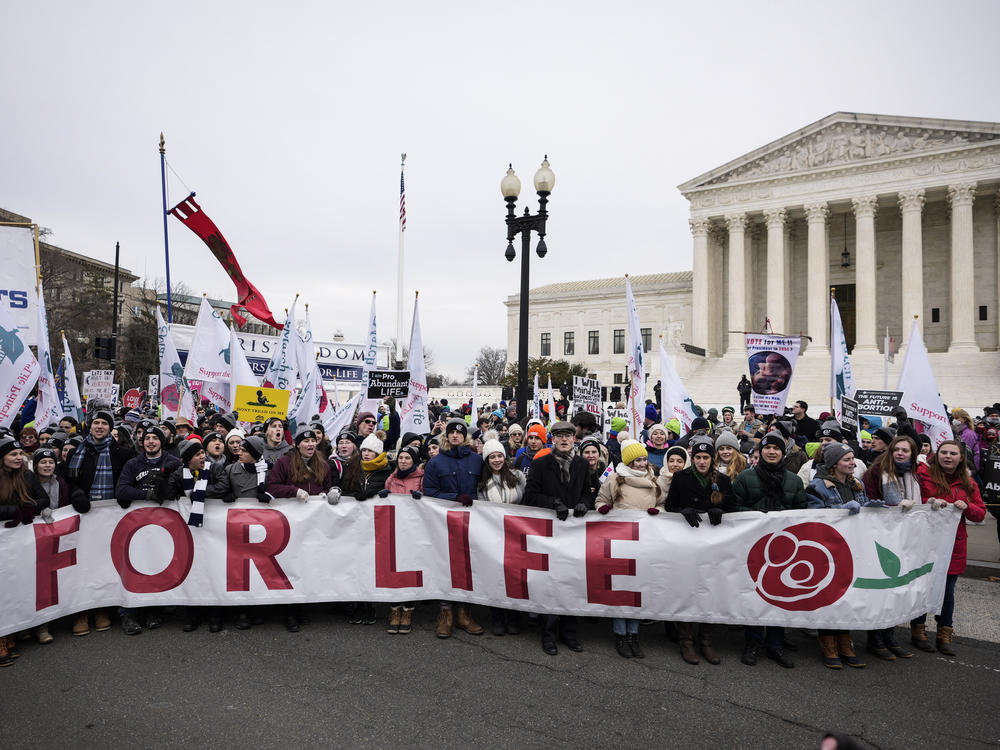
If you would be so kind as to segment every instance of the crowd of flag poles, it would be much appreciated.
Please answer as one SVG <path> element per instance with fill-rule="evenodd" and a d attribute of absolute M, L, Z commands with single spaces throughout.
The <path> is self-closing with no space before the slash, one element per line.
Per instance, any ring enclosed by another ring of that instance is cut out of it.
<path fill-rule="evenodd" d="M 377 347 L 376 294 L 373 290 L 366 340 L 360 392 L 341 405 L 335 380 L 333 401 L 329 400 L 313 344 L 312 325 L 307 304 L 301 328 L 296 317 L 297 295 L 280 326 L 275 322 L 263 297 L 244 275 L 226 239 L 195 201 L 193 192 L 171 209 L 167 210 L 164 141 L 161 133 L 160 148 L 164 216 L 173 215 L 206 243 L 236 285 L 239 299 L 233 307 L 233 319 L 242 324 L 238 309 L 243 307 L 281 331 L 262 380 L 255 376 L 236 333 L 203 296 L 187 361 L 182 365 L 169 329 L 170 291 L 168 286 L 168 321 L 156 308 L 161 417 L 184 417 L 195 423 L 197 415 L 192 380 L 201 384 L 199 395 L 222 410 L 237 410 L 236 395 L 238 386 L 277 388 L 291 392 L 288 415 L 292 429 L 318 415 L 328 433 L 335 433 L 352 421 L 357 410 L 376 412 L 378 403 L 367 396 L 370 373 L 376 367 Z M 23 342 L 4 305 L 0 307 L 0 392 L 6 395 L 0 405 L 0 426 L 9 427 L 32 388 L 38 385 L 35 425 L 47 425 L 69 415 L 82 420 L 84 407 L 68 342 L 62 335 L 63 355 L 57 375 L 52 368 L 42 282 L 37 280 L 38 318 L 37 358 Z M 951 435 L 949 424 L 916 319 L 914 323 L 896 388 L 911 417 L 925 424 L 935 446 Z M 428 395 L 417 294 L 414 301 L 407 365 L 410 375 L 408 394 L 399 407 L 402 432 L 429 432 Z M 645 413 L 645 347 L 631 282 L 626 274 L 625 287 L 628 322 L 627 391 L 628 428 L 634 436 L 642 432 Z M 831 294 L 831 363 L 830 390 L 831 406 L 840 420 L 842 398 L 852 398 L 856 389 L 837 302 Z M 661 336 L 659 346 L 663 419 L 677 418 L 686 433 L 696 415 L 693 402 L 663 345 Z M 403 322 L 403 238 L 406 226 L 404 167 L 406 155 L 401 154 L 397 296 L 396 356 L 398 360 Z M 541 419 L 545 414 L 536 371 L 530 414 Z M 555 418 L 555 398 L 549 373 L 546 407 L 550 421 Z M 473 415 L 478 409 L 479 364 L 473 367 Z M 166 221 L 164 228 L 165 253 L 169 280 L 169 248 Z M 887 332 L 885 355 L 888 359 L 891 345 Z"/>

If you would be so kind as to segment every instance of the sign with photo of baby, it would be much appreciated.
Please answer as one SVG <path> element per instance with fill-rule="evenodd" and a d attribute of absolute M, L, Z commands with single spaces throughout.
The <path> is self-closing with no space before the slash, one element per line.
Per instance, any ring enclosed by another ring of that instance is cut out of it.
<path fill-rule="evenodd" d="M 757 414 L 782 414 L 788 397 L 793 372 L 799 353 L 801 342 L 800 337 L 790 337 L 747 333 L 746 344 L 752 393 L 752 402 Z"/>

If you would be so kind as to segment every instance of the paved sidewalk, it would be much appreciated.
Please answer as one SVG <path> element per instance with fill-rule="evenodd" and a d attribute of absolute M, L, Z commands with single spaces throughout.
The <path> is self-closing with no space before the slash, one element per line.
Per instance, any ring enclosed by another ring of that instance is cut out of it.
<path fill-rule="evenodd" d="M 997 519 L 988 513 L 986 519 L 982 525 L 967 524 L 968 536 L 967 556 L 968 562 L 968 569 L 965 575 L 975 577 L 996 576 L 1000 577 L 1000 542 L 997 535 Z"/>

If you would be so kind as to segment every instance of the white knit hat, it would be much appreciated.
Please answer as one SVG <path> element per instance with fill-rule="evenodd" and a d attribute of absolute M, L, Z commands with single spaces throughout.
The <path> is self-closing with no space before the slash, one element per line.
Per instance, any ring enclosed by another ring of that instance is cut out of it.
<path fill-rule="evenodd" d="M 384 446 L 382 441 L 374 434 L 370 434 L 361 442 L 360 450 L 370 450 L 378 454 L 384 453 Z"/>
<path fill-rule="evenodd" d="M 235 436 L 245 439 L 246 435 L 245 431 L 239 428 L 234 428 L 227 433 L 225 437 L 225 442 L 228 443 L 229 439 Z"/>
<path fill-rule="evenodd" d="M 483 452 L 482 454 L 484 459 L 488 458 L 493 453 L 499 452 L 506 457 L 506 452 L 501 442 L 496 439 L 490 439 L 485 442 L 483 448 Z"/>

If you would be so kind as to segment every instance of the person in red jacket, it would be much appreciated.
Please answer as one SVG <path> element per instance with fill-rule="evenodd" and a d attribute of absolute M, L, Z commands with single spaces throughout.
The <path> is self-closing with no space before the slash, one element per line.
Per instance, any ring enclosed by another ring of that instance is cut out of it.
<path fill-rule="evenodd" d="M 928 457 L 927 463 L 918 465 L 917 471 L 923 503 L 929 503 L 935 509 L 957 510 L 963 515 L 956 532 L 956 538 L 948 571 L 943 603 L 940 615 L 936 616 L 937 626 L 936 649 L 947 656 L 956 655 L 952 648 L 953 626 L 954 594 L 957 578 L 966 568 L 967 533 L 965 521 L 980 522 L 985 519 L 986 509 L 977 485 L 972 478 L 965 459 L 964 445 L 959 440 L 946 440 L 939 447 L 936 453 Z M 911 638 L 914 645 L 924 651 L 932 651 L 925 630 L 926 615 L 922 615 L 911 621 Z"/>

